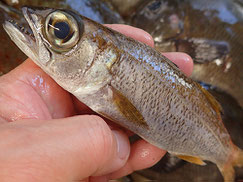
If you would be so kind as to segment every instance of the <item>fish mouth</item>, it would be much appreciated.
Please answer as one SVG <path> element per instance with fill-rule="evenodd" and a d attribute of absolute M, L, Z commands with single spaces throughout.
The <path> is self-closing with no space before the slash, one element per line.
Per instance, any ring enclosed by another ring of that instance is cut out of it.
<path fill-rule="evenodd" d="M 6 20 L 4 26 L 4 27 L 8 26 L 6 27 L 10 26 L 14 26 L 14 29 L 16 29 L 20 32 L 25 36 L 32 39 L 34 42 L 36 41 L 34 35 L 32 31 L 33 30 L 29 28 L 31 27 L 26 27 L 23 25 L 21 25 L 15 21 L 11 19 L 10 20 Z M 8 24 L 10 23 L 11 25 Z M 9 25 L 6 25 L 7 24 Z"/>
<path fill-rule="evenodd" d="M 3 27 L 14 43 L 29 57 L 33 60 L 37 60 L 38 56 L 38 52 L 37 37 L 37 33 L 34 28 L 35 24 L 31 17 L 29 13 L 29 8 L 23 6 L 22 11 L 26 21 L 25 25 L 20 24 L 18 23 L 13 20 L 7 20 L 4 22 Z"/>

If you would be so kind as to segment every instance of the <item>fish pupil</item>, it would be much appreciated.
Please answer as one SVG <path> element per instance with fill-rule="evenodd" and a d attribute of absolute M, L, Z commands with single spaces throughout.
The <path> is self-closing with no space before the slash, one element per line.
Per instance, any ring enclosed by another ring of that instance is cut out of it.
<path fill-rule="evenodd" d="M 55 36 L 60 39 L 64 39 L 68 36 L 70 31 L 70 27 L 68 23 L 64 22 L 58 22 L 53 26 L 55 27 L 54 32 Z"/>

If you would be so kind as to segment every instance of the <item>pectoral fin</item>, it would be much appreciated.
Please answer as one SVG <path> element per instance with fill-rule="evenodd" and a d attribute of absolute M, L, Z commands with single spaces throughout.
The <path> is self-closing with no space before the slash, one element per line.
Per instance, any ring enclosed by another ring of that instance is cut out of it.
<path fill-rule="evenodd" d="M 188 162 L 200 165 L 206 165 L 206 163 L 205 163 L 198 157 L 190 156 L 180 155 L 176 155 L 177 157 Z"/>
<path fill-rule="evenodd" d="M 118 108 L 121 113 L 130 121 L 144 127 L 148 127 L 148 126 L 142 115 L 137 109 L 122 93 L 115 89 L 116 88 L 111 87 L 111 89 L 113 93 L 113 100 L 115 104 Z"/>

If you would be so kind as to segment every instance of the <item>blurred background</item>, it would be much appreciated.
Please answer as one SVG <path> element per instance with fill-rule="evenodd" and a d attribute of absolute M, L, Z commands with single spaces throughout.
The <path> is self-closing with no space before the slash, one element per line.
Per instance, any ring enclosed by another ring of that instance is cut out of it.
<path fill-rule="evenodd" d="M 213 94 L 223 107 L 223 121 L 231 136 L 234 143 L 243 149 L 243 0 L 134 0 L 55 0 L 51 1 L 33 0 L 0 0 L 0 20 L 2 24 L 5 18 L 12 18 L 20 24 L 25 24 L 20 9 L 23 5 L 31 6 L 50 7 L 70 9 L 75 11 L 100 23 L 113 24 L 111 23 L 128 24 L 143 29 L 148 32 L 153 36 L 155 43 L 155 48 L 162 52 L 178 51 L 185 52 L 191 56 L 195 62 L 192 78 Z M 210 163 L 206 166 L 200 166 L 189 163 L 168 154 L 157 164 L 149 169 L 138 171 L 130 175 L 118 180 L 123 182 L 138 181 L 189 181 L 193 182 L 210 181 L 214 182 L 223 180 L 217 168 L 214 164 Z M 13 69 L 24 61 L 26 57 L 15 45 L 9 38 L 0 25 L 0 76 L 8 72 Z M 243 169 L 236 169 L 236 181 L 243 181 Z M 131 138 L 131 143 L 139 138 L 136 136 Z"/>

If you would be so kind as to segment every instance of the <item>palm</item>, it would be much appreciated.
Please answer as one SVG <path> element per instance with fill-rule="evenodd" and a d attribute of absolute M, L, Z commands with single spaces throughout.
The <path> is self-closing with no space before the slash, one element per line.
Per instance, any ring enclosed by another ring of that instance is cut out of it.
<path fill-rule="evenodd" d="M 8 121 L 16 121 L 22 119 L 48 119 L 61 118 L 70 116 L 74 114 L 74 106 L 70 94 L 57 85 L 54 81 L 29 59 L 26 62 L 17 68 L 14 72 L 10 72 L 8 76 L 4 76 L 0 79 L 2 79 L 0 90 L 2 97 L 0 97 L 0 116 L 4 119 Z"/>

